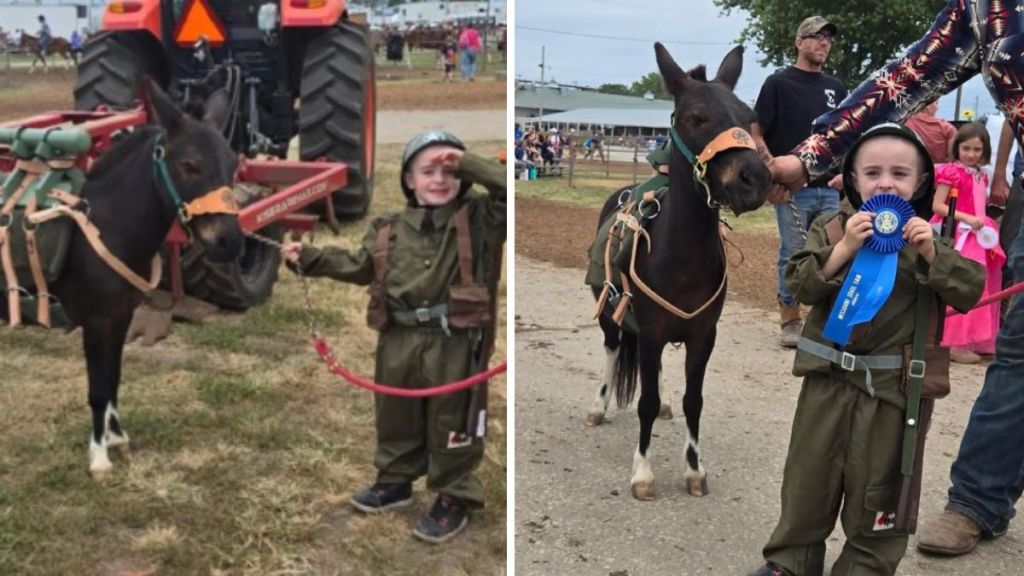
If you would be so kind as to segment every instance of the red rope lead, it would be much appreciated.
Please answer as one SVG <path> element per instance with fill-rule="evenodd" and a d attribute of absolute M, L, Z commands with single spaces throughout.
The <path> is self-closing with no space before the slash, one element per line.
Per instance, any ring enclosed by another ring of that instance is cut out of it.
<path fill-rule="evenodd" d="M 1004 290 L 992 294 L 978 301 L 978 302 L 971 310 L 983 307 L 995 302 L 1012 296 L 1024 290 L 1024 282 L 1020 282 Z M 947 308 L 947 316 L 952 315 L 959 314 L 961 313 L 951 308 Z"/>
<path fill-rule="evenodd" d="M 420 397 L 428 397 L 461 391 L 506 371 L 506 362 L 502 362 L 490 368 L 486 371 L 462 380 L 434 387 L 421 389 L 406 389 L 383 385 L 360 377 L 352 373 L 338 363 L 329 344 L 322 337 L 316 337 L 313 342 L 318 354 L 333 373 L 342 377 L 355 385 L 374 392 L 388 395 L 413 398 Z"/>

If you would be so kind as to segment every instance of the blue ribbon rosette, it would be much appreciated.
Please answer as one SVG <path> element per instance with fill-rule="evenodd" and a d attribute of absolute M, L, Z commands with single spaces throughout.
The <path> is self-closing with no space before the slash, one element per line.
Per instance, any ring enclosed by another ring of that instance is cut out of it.
<path fill-rule="evenodd" d="M 862 205 L 861 210 L 874 213 L 873 235 L 867 239 L 854 259 L 824 328 L 823 337 L 841 346 L 845 346 L 855 325 L 870 321 L 877 313 L 891 295 L 896 275 L 899 252 L 907 243 L 903 236 L 903 226 L 916 214 L 909 202 L 895 194 L 878 194 L 870 198 Z"/>

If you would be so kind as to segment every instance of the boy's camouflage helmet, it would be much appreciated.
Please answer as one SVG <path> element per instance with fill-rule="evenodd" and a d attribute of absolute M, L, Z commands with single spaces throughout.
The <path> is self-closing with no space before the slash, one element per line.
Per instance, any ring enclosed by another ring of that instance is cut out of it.
<path fill-rule="evenodd" d="M 408 171 L 413 160 L 420 152 L 432 146 L 441 145 L 451 146 L 465 152 L 466 148 L 459 138 L 447 131 L 441 130 L 431 130 L 419 134 L 412 138 L 407 144 L 402 157 L 402 177 L 400 178 L 402 190 L 411 206 L 415 206 L 417 202 L 414 193 L 406 184 L 404 174 Z M 458 196 L 461 197 L 472 184 L 468 181 L 463 181 Z"/>
<path fill-rule="evenodd" d="M 934 164 L 925 146 L 914 132 L 904 126 L 893 123 L 883 123 L 866 130 L 854 144 L 844 159 L 842 172 L 843 178 L 843 189 L 850 203 L 854 208 L 859 209 L 863 203 L 861 197 L 854 184 L 853 171 L 853 165 L 859 149 L 867 140 L 882 136 L 891 136 L 905 139 L 915 146 L 920 158 L 925 178 L 912 195 L 910 203 L 919 217 L 927 219 L 932 216 L 932 204 L 935 188 L 935 175 Z"/>

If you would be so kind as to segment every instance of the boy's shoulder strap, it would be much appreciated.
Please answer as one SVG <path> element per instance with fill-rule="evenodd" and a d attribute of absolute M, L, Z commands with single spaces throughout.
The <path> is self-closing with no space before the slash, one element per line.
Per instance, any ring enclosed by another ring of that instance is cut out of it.
<path fill-rule="evenodd" d="M 458 254 L 458 261 L 460 284 L 467 286 L 473 284 L 473 261 L 472 238 L 469 215 L 469 203 L 467 202 L 457 211 L 454 217 L 454 221 L 456 230 L 456 243 Z"/>
<path fill-rule="evenodd" d="M 383 283 L 388 267 L 389 262 L 390 238 L 393 219 L 383 219 L 380 226 L 377 230 L 375 245 L 372 255 L 374 275 L 373 281 L 377 283 Z"/>

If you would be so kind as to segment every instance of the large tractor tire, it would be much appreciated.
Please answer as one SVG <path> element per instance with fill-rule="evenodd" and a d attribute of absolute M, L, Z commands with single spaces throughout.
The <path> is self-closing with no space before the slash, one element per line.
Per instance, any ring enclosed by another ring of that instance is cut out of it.
<path fill-rule="evenodd" d="M 140 82 L 148 74 L 163 82 L 164 68 L 158 54 L 154 54 L 154 49 L 129 33 L 104 32 L 86 44 L 74 92 L 76 109 L 91 110 L 101 105 L 116 109 L 130 108 L 138 98 Z M 271 296 L 281 260 L 279 250 L 250 239 L 246 239 L 245 251 L 237 260 L 224 264 L 209 263 L 203 256 L 204 248 L 197 241 L 187 248 L 183 254 L 181 271 L 186 294 L 228 309 L 240 311 L 261 303 Z M 261 232 L 277 240 L 282 238 L 282 230 L 272 228 Z M 169 285 L 170 271 L 165 269 L 164 282 Z"/>
<path fill-rule="evenodd" d="M 246 238 L 243 254 L 237 260 L 223 264 L 215 264 L 205 260 L 203 246 L 197 241 L 187 248 L 182 255 L 182 270 L 185 293 L 229 310 L 242 311 L 265 302 L 272 294 L 282 259 L 279 251 L 251 238 Z M 279 242 L 284 235 L 280 228 L 270 227 L 259 232 Z"/>
<path fill-rule="evenodd" d="M 348 220 L 366 215 L 372 196 L 374 173 L 374 152 L 376 132 L 376 100 L 373 52 L 368 33 L 363 27 L 347 22 L 341 22 L 310 41 L 306 47 L 301 82 L 301 100 L 299 113 L 300 157 L 306 161 L 323 159 L 344 162 L 348 167 L 348 184 L 333 196 L 335 214 Z"/>
<path fill-rule="evenodd" d="M 124 33 L 104 32 L 84 44 L 82 61 L 78 68 L 78 75 L 74 90 L 75 108 L 79 110 L 92 110 L 101 105 L 116 109 L 127 109 L 137 100 L 140 84 L 148 68 L 143 59 L 144 55 L 135 37 Z"/>

